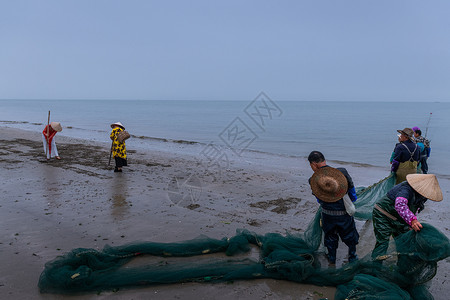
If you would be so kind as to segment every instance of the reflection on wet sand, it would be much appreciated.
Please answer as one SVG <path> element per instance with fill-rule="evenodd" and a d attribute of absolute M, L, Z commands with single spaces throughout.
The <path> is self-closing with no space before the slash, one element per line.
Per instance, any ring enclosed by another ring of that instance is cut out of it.
<path fill-rule="evenodd" d="M 43 180 L 45 189 L 43 191 L 43 197 L 47 200 L 49 205 L 55 206 L 59 204 L 61 193 L 61 185 L 60 178 L 58 175 L 58 170 L 55 168 L 46 166 L 43 168 Z"/>
<path fill-rule="evenodd" d="M 129 212 L 129 204 L 127 201 L 128 191 L 128 187 L 127 180 L 119 177 L 123 177 L 123 174 L 114 174 L 118 176 L 111 181 L 112 185 L 110 189 L 111 191 L 111 199 L 112 203 L 111 208 L 111 214 L 114 218 L 120 220 L 124 218 Z"/>

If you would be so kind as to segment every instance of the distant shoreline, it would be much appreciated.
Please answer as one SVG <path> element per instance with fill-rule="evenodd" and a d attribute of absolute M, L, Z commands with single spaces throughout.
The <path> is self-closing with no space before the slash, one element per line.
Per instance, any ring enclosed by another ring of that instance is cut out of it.
<path fill-rule="evenodd" d="M 199 156 L 200 161 L 202 159 L 200 152 L 208 145 L 199 141 L 180 140 L 176 140 L 164 138 L 132 135 L 132 138 L 127 143 L 129 149 L 136 148 L 137 150 L 152 151 L 160 151 L 177 155 Z M 242 153 L 242 157 L 238 157 L 229 151 L 229 158 L 238 161 L 251 158 L 251 156 L 255 156 L 254 160 L 258 161 L 261 157 L 272 160 L 277 161 L 281 159 L 297 161 L 302 160 L 306 161 L 306 156 L 302 156 L 283 154 L 278 154 L 256 150 L 246 150 Z M 341 165 L 345 167 L 351 166 L 359 168 L 370 168 L 380 170 L 385 170 L 389 173 L 390 165 L 381 166 L 365 163 L 337 160 L 332 158 L 326 160 L 331 164 Z M 57 135 L 57 139 L 61 139 L 63 141 L 71 142 L 76 141 L 80 142 L 85 141 L 101 145 L 109 145 L 109 142 L 106 138 L 109 133 L 105 132 L 105 141 L 92 140 L 75 137 L 66 136 L 63 132 Z M 38 133 L 34 130 L 18 129 L 19 128 L 8 127 L 7 124 L 23 124 L 29 122 L 9 121 L 0 121 L 0 128 L 26 133 Z M 150 147 L 147 145 L 143 146 L 135 143 L 139 140 L 144 140 L 150 143 Z M 433 173 L 440 177 L 450 179 L 450 175 L 435 173 Z M 42 125 L 35 123 L 28 123 L 34 125 Z M 71 129 L 71 127 L 64 127 L 67 129 Z"/>
<path fill-rule="evenodd" d="M 229 157 L 245 152 L 270 159 L 278 159 L 277 156 L 304 160 L 311 150 L 318 150 L 324 153 L 326 158 L 336 163 L 357 164 L 367 167 L 377 167 L 389 169 L 389 158 L 397 142 L 396 129 L 416 125 L 422 128 L 427 128 L 432 149 L 429 161 L 429 170 L 439 175 L 450 175 L 445 165 L 450 164 L 450 159 L 444 150 L 450 147 L 449 140 L 437 136 L 450 125 L 450 121 L 446 117 L 450 112 L 450 105 L 446 103 L 434 103 L 404 106 L 402 103 L 354 102 L 331 101 L 322 103 L 311 101 L 302 102 L 273 100 L 279 109 L 271 114 L 260 108 L 261 115 L 255 113 L 257 106 L 265 107 L 260 103 L 249 101 L 126 101 L 110 103 L 106 101 L 23 101 L 2 101 L 2 112 L 0 112 L 0 126 L 41 132 L 47 120 L 48 111 L 51 110 L 51 120 L 61 121 L 64 129 L 59 135 L 101 142 L 109 141 L 110 124 L 120 120 L 133 137 L 126 144 L 135 149 L 148 149 L 197 155 L 211 143 L 230 153 Z M 400 109 L 405 109 L 405 114 L 395 117 L 395 112 Z M 429 124 L 429 112 L 434 112 Z M 243 147 L 243 152 L 231 150 Z"/>

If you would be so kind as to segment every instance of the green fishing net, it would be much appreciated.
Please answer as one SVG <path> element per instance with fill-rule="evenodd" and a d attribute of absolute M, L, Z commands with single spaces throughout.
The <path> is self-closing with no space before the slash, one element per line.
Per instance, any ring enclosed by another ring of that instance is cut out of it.
<path fill-rule="evenodd" d="M 354 217 L 361 220 L 371 220 L 372 216 L 373 207 L 377 200 L 381 199 L 395 184 L 396 180 L 395 175 L 391 175 L 370 186 L 365 188 L 361 187 L 357 188 L 356 190 L 358 198 L 355 203 L 356 211 Z"/>
<path fill-rule="evenodd" d="M 450 254 L 450 244 L 447 237 L 431 225 L 423 224 L 423 229 L 418 232 L 410 231 L 398 237 L 386 255 L 373 260 L 370 254 L 353 263 L 345 264 L 339 268 L 331 268 L 320 263 L 322 235 L 319 209 L 305 232 L 297 234 L 285 234 L 269 233 L 261 235 L 245 230 L 237 230 L 236 235 L 230 238 L 217 239 L 201 236 L 195 239 L 174 243 L 139 242 L 114 247 L 106 246 L 100 251 L 93 249 L 77 248 L 47 263 L 40 277 L 38 286 L 42 293 L 69 293 L 89 292 L 148 285 L 187 282 L 222 282 L 263 278 L 279 279 L 322 286 L 337 286 L 335 299 L 432 299 L 426 285 L 435 275 L 438 261 L 447 258 Z M 370 219 L 374 203 L 385 194 L 394 185 L 395 179 L 392 175 L 369 187 L 357 189 L 358 196 L 356 217 L 363 220 Z M 248 254 L 257 252 L 257 258 Z"/>

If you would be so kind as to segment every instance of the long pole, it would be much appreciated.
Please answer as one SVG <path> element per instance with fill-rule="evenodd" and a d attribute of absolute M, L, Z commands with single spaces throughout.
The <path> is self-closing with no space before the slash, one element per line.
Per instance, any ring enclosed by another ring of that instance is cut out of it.
<path fill-rule="evenodd" d="M 110 165 L 112 156 L 113 149 L 114 141 L 112 141 L 112 145 L 111 146 L 109 159 L 108 166 Z"/>
<path fill-rule="evenodd" d="M 426 138 L 429 125 L 432 115 L 432 112 L 430 112 L 429 118 L 427 123 L 426 128 L 425 136 L 424 137 Z"/>
<path fill-rule="evenodd" d="M 50 111 L 48 111 L 48 117 L 47 132 L 47 139 L 46 137 L 47 142 L 46 153 L 46 158 L 48 158 L 48 153 L 50 145 L 49 140 L 49 130 L 50 124 L 49 126 L 50 122 Z"/>

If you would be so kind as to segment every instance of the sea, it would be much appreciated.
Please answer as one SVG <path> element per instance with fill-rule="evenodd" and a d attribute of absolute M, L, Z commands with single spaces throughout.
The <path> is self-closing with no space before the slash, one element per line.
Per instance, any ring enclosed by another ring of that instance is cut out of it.
<path fill-rule="evenodd" d="M 449 137 L 450 121 L 450 102 L 358 102 L 336 101 L 278 101 L 262 93 L 255 98 L 241 101 L 138 100 L 0 100 L 0 127 L 8 127 L 41 132 L 48 121 L 50 111 L 50 121 L 62 122 L 63 131 L 57 135 L 109 143 L 110 123 L 121 122 L 132 136 L 127 142 L 127 149 L 180 151 L 213 159 L 222 153 L 228 153 L 227 159 L 244 155 L 256 155 L 263 154 L 267 157 L 292 157 L 304 160 L 312 150 L 321 151 L 328 160 L 384 167 L 389 171 L 389 160 L 397 140 L 397 130 L 417 125 L 431 142 L 431 155 L 428 160 L 430 173 L 441 175 L 450 175 Z"/>

